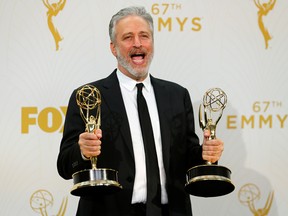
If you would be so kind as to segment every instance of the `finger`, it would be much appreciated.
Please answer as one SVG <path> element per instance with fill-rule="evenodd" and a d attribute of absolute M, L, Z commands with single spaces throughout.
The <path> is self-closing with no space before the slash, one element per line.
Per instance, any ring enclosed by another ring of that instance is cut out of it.
<path fill-rule="evenodd" d="M 224 142 L 222 140 L 218 139 L 214 139 L 210 140 L 206 140 L 203 145 L 208 146 L 214 146 L 223 147 L 224 146 Z"/>
<path fill-rule="evenodd" d="M 100 129 L 96 129 L 94 132 L 95 136 L 96 135 L 98 139 L 101 139 L 102 137 L 102 130 Z"/>
<path fill-rule="evenodd" d="M 211 162 L 213 162 L 213 163 L 219 160 L 221 156 L 221 152 L 203 152 L 203 155 L 202 156 L 204 160 Z"/>
<path fill-rule="evenodd" d="M 79 136 L 79 140 L 98 140 L 99 138 L 93 133 L 83 132 L 85 133 L 80 134 Z"/>
<path fill-rule="evenodd" d="M 218 161 L 220 159 L 217 157 L 204 157 L 206 158 L 203 157 L 204 160 L 209 162 L 214 163 Z"/>
<path fill-rule="evenodd" d="M 218 150 L 204 150 L 203 153 L 204 155 L 209 156 L 217 156 L 221 155 L 222 151 L 217 149 Z"/>
<path fill-rule="evenodd" d="M 209 139 L 210 137 L 210 133 L 211 135 L 210 130 L 205 129 L 203 133 L 205 139 Z"/>
<path fill-rule="evenodd" d="M 223 150 L 223 148 L 219 147 L 206 147 L 204 148 L 203 149 L 203 153 L 209 156 L 217 156 L 222 154 Z"/>
<path fill-rule="evenodd" d="M 83 155 L 84 155 L 88 158 L 93 156 L 97 156 L 101 154 L 101 147 L 100 145 L 98 146 L 86 147 L 81 149 Z"/>

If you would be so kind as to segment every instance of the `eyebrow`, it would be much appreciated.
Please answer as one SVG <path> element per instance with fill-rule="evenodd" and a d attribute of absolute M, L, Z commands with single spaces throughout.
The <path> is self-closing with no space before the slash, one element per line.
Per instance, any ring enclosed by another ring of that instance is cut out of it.
<path fill-rule="evenodd" d="M 148 31 L 140 31 L 138 34 L 142 35 L 141 34 L 153 35 Z M 134 35 L 134 33 L 132 32 L 128 32 L 126 33 L 125 33 L 121 36 L 124 37 L 128 35 Z"/>

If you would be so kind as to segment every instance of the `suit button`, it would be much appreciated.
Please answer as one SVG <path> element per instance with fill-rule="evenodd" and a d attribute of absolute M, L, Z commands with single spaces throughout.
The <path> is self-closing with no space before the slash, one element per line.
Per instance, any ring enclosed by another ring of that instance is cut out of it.
<path fill-rule="evenodd" d="M 126 180 L 130 183 L 134 180 L 133 179 L 131 176 L 129 178 L 128 176 Z"/>

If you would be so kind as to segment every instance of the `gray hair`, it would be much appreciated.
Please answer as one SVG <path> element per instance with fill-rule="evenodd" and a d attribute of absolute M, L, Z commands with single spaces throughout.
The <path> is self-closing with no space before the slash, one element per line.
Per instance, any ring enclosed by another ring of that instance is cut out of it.
<path fill-rule="evenodd" d="M 121 10 L 114 15 L 112 17 L 109 24 L 109 34 L 111 42 L 115 42 L 115 27 L 117 23 L 117 22 L 126 17 L 129 16 L 133 15 L 141 17 L 149 24 L 151 32 L 152 32 L 152 38 L 153 36 L 153 19 L 151 15 L 146 11 L 144 7 L 131 6 L 133 7 L 129 7 L 121 9 Z"/>

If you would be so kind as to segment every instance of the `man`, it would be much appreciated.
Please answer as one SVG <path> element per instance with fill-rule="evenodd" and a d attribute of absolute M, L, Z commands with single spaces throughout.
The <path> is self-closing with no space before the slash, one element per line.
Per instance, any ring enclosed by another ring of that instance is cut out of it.
<path fill-rule="evenodd" d="M 101 109 L 101 128 L 93 133 L 85 133 L 85 124 L 81 118 L 79 108 L 76 103 L 76 89 L 70 99 L 65 122 L 65 126 L 57 164 L 59 174 L 66 179 L 71 179 L 72 174 L 80 170 L 92 168 L 88 158 L 98 156 L 98 167 L 108 167 L 119 171 L 119 181 L 123 188 L 120 192 L 114 194 L 80 198 L 77 215 L 84 216 L 101 215 L 122 216 L 126 215 L 173 216 L 192 216 L 189 194 L 185 192 L 184 187 L 186 180 L 186 171 L 193 166 L 201 164 L 206 160 L 213 163 L 219 160 L 223 150 L 223 143 L 220 139 L 208 140 L 210 132 L 205 130 L 203 145 L 199 145 L 199 139 L 195 133 L 193 111 L 189 94 L 187 90 L 177 84 L 155 78 L 149 74 L 148 70 L 153 57 L 154 49 L 153 24 L 152 17 L 141 7 L 129 7 L 121 10 L 111 18 L 109 32 L 111 41 L 110 48 L 118 63 L 116 70 L 106 78 L 92 83 L 101 93 L 102 98 Z M 142 136 L 137 107 L 137 83 L 144 83 L 142 91 L 147 102 L 152 125 L 160 176 L 161 201 L 155 206 L 159 209 L 159 213 L 147 213 L 149 202 L 147 189 L 149 185 L 146 170 L 147 155 Z"/>

